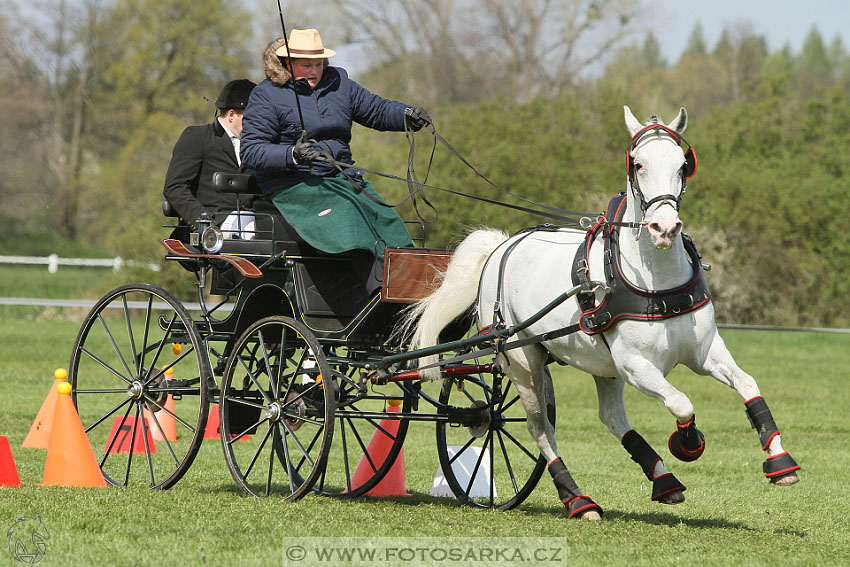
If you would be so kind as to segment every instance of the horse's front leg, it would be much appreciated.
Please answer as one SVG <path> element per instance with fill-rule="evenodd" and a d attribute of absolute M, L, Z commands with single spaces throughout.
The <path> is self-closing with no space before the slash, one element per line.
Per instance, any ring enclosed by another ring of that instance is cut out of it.
<path fill-rule="evenodd" d="M 599 418 L 614 436 L 619 439 L 634 461 L 640 465 L 647 479 L 653 483 L 651 500 L 669 504 L 677 504 L 686 500 L 683 491 L 687 489 L 665 467 L 661 458 L 641 435 L 630 427 L 623 401 L 623 396 L 625 381 L 620 378 L 607 378 L 594 376 L 597 390 L 599 406 Z"/>
<path fill-rule="evenodd" d="M 602 509 L 591 499 L 582 493 L 558 453 L 554 433 L 554 428 L 548 419 L 545 366 L 545 355 L 536 349 L 528 348 L 514 350 L 502 356 L 502 365 L 516 388 L 527 415 L 527 426 L 529 431 L 548 463 L 548 468 L 561 500 L 569 513 L 569 517 L 596 520 L 601 519 Z"/>
<path fill-rule="evenodd" d="M 677 427 L 669 440 L 668 446 L 671 453 L 680 460 L 688 462 L 696 460 L 703 454 L 705 447 L 704 435 L 696 427 L 693 405 L 687 397 L 668 382 L 660 368 L 649 359 L 631 354 L 625 354 L 620 359 L 617 366 L 627 382 L 646 395 L 654 397 L 662 402 L 668 410 L 676 417 Z"/>
<path fill-rule="evenodd" d="M 694 369 L 698 372 L 709 374 L 719 381 L 734 389 L 744 401 L 747 414 L 753 427 L 757 430 L 762 450 L 767 451 L 769 455 L 763 464 L 764 475 L 774 484 L 786 486 L 794 484 L 800 480 L 796 472 L 801 468 L 786 450 L 782 447 L 780 433 L 767 404 L 762 396 L 754 378 L 739 367 L 728 350 L 719 334 L 715 333 L 714 339 L 710 347 L 702 369 Z"/>

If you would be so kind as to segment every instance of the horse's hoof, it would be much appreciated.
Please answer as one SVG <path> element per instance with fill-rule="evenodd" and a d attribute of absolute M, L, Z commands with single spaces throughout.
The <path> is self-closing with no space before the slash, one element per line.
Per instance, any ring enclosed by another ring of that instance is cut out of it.
<path fill-rule="evenodd" d="M 679 504 L 685 501 L 685 496 L 682 491 L 678 490 L 666 494 L 656 500 L 664 504 L 672 505 Z"/>
<path fill-rule="evenodd" d="M 696 435 L 696 440 L 698 443 L 694 444 L 694 440 L 686 440 L 680 430 L 675 431 L 670 437 L 668 441 L 668 447 L 671 454 L 681 461 L 686 462 L 691 462 L 697 460 L 703 453 L 705 449 L 705 439 L 703 433 L 694 428 Z M 688 448 L 689 443 L 692 447 Z"/>
<path fill-rule="evenodd" d="M 582 495 L 576 495 L 564 503 L 569 514 L 569 519 L 583 519 L 596 520 L 601 519 L 603 512 L 601 508 L 593 500 L 586 496 Z"/>
<path fill-rule="evenodd" d="M 798 475 L 794 471 L 789 473 L 781 476 L 771 478 L 770 481 L 773 484 L 779 486 L 790 486 L 796 484 L 800 480 Z"/>
<path fill-rule="evenodd" d="M 662 502 L 668 504 L 677 504 L 685 500 L 683 493 L 686 489 L 684 485 L 680 483 L 672 473 L 668 473 L 656 478 L 653 482 L 653 489 L 652 500 Z"/>

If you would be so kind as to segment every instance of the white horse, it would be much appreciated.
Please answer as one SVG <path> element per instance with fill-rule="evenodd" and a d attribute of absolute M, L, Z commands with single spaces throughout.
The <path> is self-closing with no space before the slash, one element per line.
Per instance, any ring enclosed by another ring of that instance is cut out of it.
<path fill-rule="evenodd" d="M 688 118 L 685 108 L 667 126 L 655 119 L 643 126 L 625 106 L 625 123 L 633 139 L 627 150 L 629 177 L 626 194 L 618 209 L 599 219 L 586 242 L 586 232 L 566 229 L 528 232 L 509 237 L 498 230 L 475 230 L 458 247 L 439 288 L 409 312 L 407 323 L 415 326 L 411 349 L 436 345 L 440 331 L 476 303 L 480 325 L 505 328 L 529 318 L 570 286 L 571 274 L 587 287 L 583 308 L 571 298 L 516 336 L 520 339 L 580 324 L 583 330 L 501 353 L 499 362 L 516 386 L 528 416 L 528 428 L 549 465 L 551 475 L 570 517 L 601 518 L 602 509 L 581 492 L 558 455 L 553 428 L 545 416 L 544 367 L 549 357 L 593 374 L 598 394 L 600 418 L 653 484 L 652 499 L 672 505 L 684 501 L 684 487 L 666 468 L 661 458 L 629 424 L 623 401 L 625 383 L 662 402 L 678 422 L 668 446 L 673 454 L 686 462 L 697 459 L 705 447 L 703 435 L 695 428 L 694 407 L 687 397 L 665 379 L 677 364 L 684 364 L 698 374 L 709 375 L 737 391 L 768 455 L 763 466 L 766 477 L 778 486 L 796 483 L 798 465 L 782 447 L 779 432 L 754 378 L 739 368 L 720 337 L 698 256 L 683 231 L 678 209 L 689 178 L 697 168 L 694 150 L 681 148 Z M 596 281 L 606 281 L 614 289 L 610 296 L 590 291 Z M 580 247 L 587 264 L 568 269 Z M 426 378 L 439 378 L 439 368 L 421 371 Z M 420 360 L 420 367 L 436 362 L 436 355 Z"/>

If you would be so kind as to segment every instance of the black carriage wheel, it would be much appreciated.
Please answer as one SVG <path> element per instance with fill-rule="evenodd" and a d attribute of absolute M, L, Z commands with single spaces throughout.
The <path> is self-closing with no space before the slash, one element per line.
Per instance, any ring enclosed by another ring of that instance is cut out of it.
<path fill-rule="evenodd" d="M 411 412 L 413 396 L 403 384 L 389 384 L 377 387 L 361 384 L 358 370 L 342 362 L 331 363 L 339 392 L 337 403 L 334 436 L 325 470 L 314 487 L 315 491 L 326 496 L 358 497 L 374 489 L 392 467 L 401 452 L 408 429 L 409 421 L 399 417 Z"/>
<path fill-rule="evenodd" d="M 466 424 L 437 422 L 437 447 L 442 470 L 450 490 L 460 502 L 475 507 L 507 510 L 518 506 L 530 495 L 546 468 L 546 461 L 529 435 L 526 423 L 526 415 L 516 389 L 507 377 L 498 376 L 464 376 L 445 379 L 439 398 L 441 404 L 460 409 Z M 546 368 L 547 411 L 550 422 L 555 423 L 554 397 L 550 373 Z M 441 408 L 440 413 L 447 413 L 446 408 Z"/>
<path fill-rule="evenodd" d="M 68 379 L 72 386 L 73 399 L 106 481 L 111 485 L 121 487 L 144 483 L 155 489 L 166 489 L 174 485 L 190 467 L 201 444 L 209 410 L 208 383 L 212 374 L 204 342 L 185 307 L 171 294 L 154 285 L 139 283 L 118 287 L 99 300 L 86 317 L 76 339 L 71 359 Z"/>
<path fill-rule="evenodd" d="M 239 488 L 245 493 L 258 497 L 268 496 L 273 492 L 281 493 L 286 500 L 298 500 L 310 490 L 324 468 L 334 429 L 335 395 L 335 381 L 319 343 L 307 327 L 292 318 L 275 316 L 262 319 L 249 326 L 236 343 L 228 359 L 222 383 L 220 409 L 222 443 L 228 467 Z"/>

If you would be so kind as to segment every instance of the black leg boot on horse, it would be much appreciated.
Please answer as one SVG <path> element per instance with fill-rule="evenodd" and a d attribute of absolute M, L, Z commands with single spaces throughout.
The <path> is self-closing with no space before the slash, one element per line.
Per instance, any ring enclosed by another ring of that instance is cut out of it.
<path fill-rule="evenodd" d="M 681 461 L 690 462 L 697 460 L 703 454 L 705 447 L 705 442 L 704 435 L 695 426 L 695 416 L 691 416 L 690 420 L 684 424 L 677 422 L 677 430 L 673 433 L 669 439 L 668 446 L 671 454 Z"/>
<path fill-rule="evenodd" d="M 673 474 L 666 471 L 663 467 L 663 462 L 661 458 L 645 440 L 642 436 L 633 430 L 629 430 L 623 437 L 621 441 L 624 447 L 629 453 L 633 461 L 639 464 L 647 478 L 653 482 L 652 500 L 667 504 L 677 504 L 685 501 L 685 497 L 683 493 L 686 489 Z"/>
<path fill-rule="evenodd" d="M 768 451 L 772 443 L 780 434 L 766 402 L 760 396 L 750 400 L 745 403 L 747 414 L 753 427 L 758 432 L 762 450 Z M 769 456 L 763 464 L 763 470 L 765 475 L 773 484 L 787 486 L 798 482 L 799 478 L 796 472 L 800 467 L 787 451 L 782 451 Z"/>
<path fill-rule="evenodd" d="M 595 520 L 601 519 L 603 512 L 600 506 L 599 506 L 588 497 L 583 495 L 572 478 L 561 458 L 559 457 L 548 464 L 548 469 L 552 477 L 560 498 L 567 510 L 570 518 L 575 518 Z"/>

